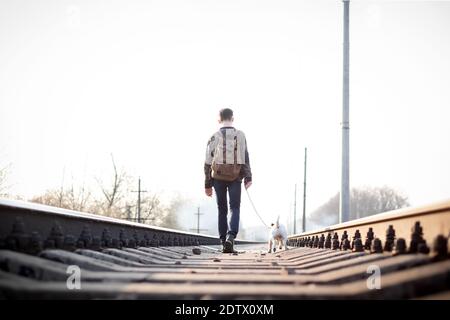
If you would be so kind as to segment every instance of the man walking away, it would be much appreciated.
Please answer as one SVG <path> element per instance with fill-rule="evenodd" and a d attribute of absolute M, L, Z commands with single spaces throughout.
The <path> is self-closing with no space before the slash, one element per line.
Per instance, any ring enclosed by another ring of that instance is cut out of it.
<path fill-rule="evenodd" d="M 233 123 L 234 119 L 232 110 L 228 108 L 220 110 L 219 116 L 220 130 L 215 133 L 209 140 L 207 145 L 204 169 L 205 175 L 205 194 L 210 197 L 212 196 L 212 188 L 214 188 L 216 194 L 218 209 L 218 224 L 219 234 L 224 253 L 234 253 L 234 240 L 238 234 L 240 214 L 241 186 L 243 180 L 246 189 L 250 187 L 252 183 L 252 177 L 246 139 L 243 132 L 234 128 Z M 231 214 L 230 220 L 228 224 L 228 214 L 227 191 L 230 199 L 229 203 Z"/>

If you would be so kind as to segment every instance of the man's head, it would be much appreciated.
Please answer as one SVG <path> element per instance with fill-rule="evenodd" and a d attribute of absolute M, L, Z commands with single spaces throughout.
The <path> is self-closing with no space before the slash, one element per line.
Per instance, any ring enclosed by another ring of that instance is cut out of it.
<path fill-rule="evenodd" d="M 221 109 L 219 113 L 219 123 L 222 123 L 226 121 L 228 122 L 232 122 L 234 121 L 233 112 L 230 108 L 223 108 L 225 109 Z"/>

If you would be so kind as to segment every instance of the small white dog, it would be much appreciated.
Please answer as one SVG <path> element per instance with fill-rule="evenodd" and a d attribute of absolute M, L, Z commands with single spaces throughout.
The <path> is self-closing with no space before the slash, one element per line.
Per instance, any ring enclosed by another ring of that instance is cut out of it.
<path fill-rule="evenodd" d="M 269 232 L 268 254 L 269 253 L 271 253 L 273 248 L 273 252 L 277 251 L 276 250 L 277 244 L 280 250 L 281 250 L 284 244 L 284 249 L 287 250 L 287 231 L 284 225 L 280 224 L 279 221 L 279 216 L 275 224 L 273 223 L 271 224 L 271 228 Z"/>

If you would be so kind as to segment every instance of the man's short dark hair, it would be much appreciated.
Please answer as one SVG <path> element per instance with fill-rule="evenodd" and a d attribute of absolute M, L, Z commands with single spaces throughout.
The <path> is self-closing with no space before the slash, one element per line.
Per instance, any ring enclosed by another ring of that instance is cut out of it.
<path fill-rule="evenodd" d="M 221 109 L 219 115 L 220 113 L 220 120 L 223 121 L 232 120 L 233 116 L 233 111 L 229 108 L 223 108 L 225 109 Z"/>

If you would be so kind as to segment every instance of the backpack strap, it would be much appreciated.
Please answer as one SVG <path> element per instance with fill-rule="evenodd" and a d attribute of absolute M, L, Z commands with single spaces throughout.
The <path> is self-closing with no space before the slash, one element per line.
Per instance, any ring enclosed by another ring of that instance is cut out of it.
<path fill-rule="evenodd" d="M 223 163 L 226 164 L 226 129 L 221 129 L 221 130 L 223 137 Z"/>
<path fill-rule="evenodd" d="M 226 164 L 226 129 L 220 129 L 221 132 L 223 137 L 223 164 Z M 234 136 L 235 147 L 234 148 L 234 164 L 237 164 L 237 130 L 234 128 L 235 135 Z"/>
<path fill-rule="evenodd" d="M 234 164 L 237 164 L 237 136 L 236 131 L 235 129 L 234 143 L 235 141 L 234 154 Z"/>

